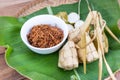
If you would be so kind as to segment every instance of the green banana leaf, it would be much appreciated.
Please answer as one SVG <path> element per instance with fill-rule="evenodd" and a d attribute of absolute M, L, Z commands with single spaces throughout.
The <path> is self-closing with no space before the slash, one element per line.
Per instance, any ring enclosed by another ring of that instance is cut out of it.
<path fill-rule="evenodd" d="M 0 19 L 0 45 L 6 47 L 7 49 L 5 55 L 6 63 L 11 67 L 17 71 L 24 76 L 28 77 L 29 79 L 36 80 L 70 80 L 71 75 L 75 74 L 73 70 L 69 71 L 66 71 L 62 69 L 58 68 L 57 63 L 58 65 L 58 51 L 54 53 L 47 55 L 43 55 L 37 54 L 28 49 L 24 43 L 22 41 L 20 37 L 20 31 L 21 27 L 25 21 L 34 16 L 42 14 L 48 14 L 48 12 L 46 8 L 42 9 L 41 10 L 27 16 L 19 18 L 9 17 L 5 17 L 1 16 Z M 96 10 L 100 12 L 105 20 L 106 20 L 107 24 L 117 37 L 120 39 L 120 31 L 117 26 L 117 22 L 119 18 L 120 20 L 120 8 L 118 4 L 117 0 L 89 0 L 90 5 L 93 10 Z M 112 39 L 110 35 L 106 32 L 109 40 L 109 51 L 107 55 L 106 53 L 106 58 L 113 72 L 120 68 L 120 61 L 119 63 L 120 55 L 120 44 L 119 44 L 113 39 Z M 98 61 L 97 61 L 87 64 L 87 74 L 84 74 L 83 71 L 83 66 L 81 63 L 79 66 L 76 70 L 78 73 L 81 79 L 82 80 L 97 80 L 98 78 Z M 53 13 L 55 14 L 61 11 L 65 11 L 68 13 L 73 12 L 77 12 L 78 8 L 78 3 L 73 3 L 75 4 L 67 4 L 55 7 L 52 7 Z M 81 3 L 81 9 L 80 7 L 81 15 L 80 13 L 81 19 L 85 20 L 89 11 L 86 3 L 85 0 L 82 0 Z M 108 76 L 109 76 L 107 71 L 105 67 L 105 65 L 103 65 L 103 74 L 102 79 L 103 79 Z"/>

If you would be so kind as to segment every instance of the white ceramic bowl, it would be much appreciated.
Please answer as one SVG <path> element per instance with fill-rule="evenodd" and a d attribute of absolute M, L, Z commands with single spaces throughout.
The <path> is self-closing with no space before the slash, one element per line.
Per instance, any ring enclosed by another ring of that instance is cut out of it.
<path fill-rule="evenodd" d="M 44 15 L 39 15 L 32 18 L 26 21 L 23 25 L 21 29 L 20 36 L 21 34 L 22 41 L 26 44 L 28 48 L 37 53 L 42 54 L 47 54 L 52 53 L 58 50 L 63 44 L 67 38 L 68 34 L 68 29 L 66 23 L 61 19 L 55 16 L 46 14 Z M 29 43 L 27 39 L 27 35 L 32 27 L 35 25 L 39 25 L 40 24 L 49 24 L 53 26 L 56 26 L 63 30 L 63 32 L 64 36 L 62 41 L 58 44 L 52 47 L 48 48 L 38 48 L 31 45 Z"/>

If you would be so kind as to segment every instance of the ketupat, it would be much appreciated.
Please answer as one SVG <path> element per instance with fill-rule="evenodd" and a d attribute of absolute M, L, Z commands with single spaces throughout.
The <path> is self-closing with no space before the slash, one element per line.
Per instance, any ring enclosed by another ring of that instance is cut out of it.
<path fill-rule="evenodd" d="M 104 60 L 106 67 L 109 73 L 113 80 L 116 80 L 105 58 L 104 53 L 107 53 L 108 51 L 108 46 L 109 48 L 108 41 L 107 37 L 104 31 L 104 29 L 108 29 L 107 30 L 114 39 L 118 42 L 119 42 L 119 40 L 106 25 L 106 24 L 105 20 L 104 20 L 99 12 L 95 11 L 90 11 L 83 25 L 80 27 L 73 30 L 69 33 L 68 42 L 66 44 L 70 41 L 73 41 L 74 43 L 77 47 L 74 46 L 74 50 L 76 48 L 75 54 L 73 52 L 72 55 L 73 55 L 77 54 L 76 60 L 77 59 L 79 59 L 79 62 L 84 64 L 84 73 L 86 73 L 86 62 L 92 62 L 98 59 L 99 59 L 99 75 L 98 80 L 101 80 L 102 78 L 102 63 L 103 63 L 102 59 Z M 59 55 L 59 60 L 60 62 L 63 58 L 60 58 L 63 54 L 61 53 L 68 54 L 68 59 L 65 60 L 65 59 L 62 61 L 65 62 L 69 59 L 69 55 L 68 51 L 65 51 L 64 50 L 65 48 L 68 50 L 70 50 L 69 46 L 70 46 L 70 44 L 68 45 L 63 46 L 62 51 L 62 53 L 60 50 Z M 64 66 L 65 65 L 66 65 L 68 64 L 64 64 L 64 65 L 58 66 L 64 69 L 69 70 L 73 69 L 78 67 L 79 66 L 75 67 L 72 65 L 70 66 L 69 64 L 70 69 L 69 68 Z M 93 30 L 90 30 L 90 27 L 93 27 Z M 91 33 L 91 32 L 93 32 L 92 36 Z M 72 61 L 71 64 L 74 64 Z M 69 49 L 66 48 L 66 47 L 68 47 Z"/>
<path fill-rule="evenodd" d="M 93 43 L 94 42 L 89 43 L 91 40 L 90 36 L 87 34 L 86 35 L 86 42 L 88 45 L 86 47 L 87 54 L 86 55 L 86 61 L 89 62 L 89 63 L 94 61 L 98 59 L 99 57 L 96 49 Z"/>
<path fill-rule="evenodd" d="M 70 31 L 68 39 L 69 42 L 71 40 L 72 41 L 76 44 L 77 52 L 78 56 L 77 56 L 79 60 L 80 63 L 83 63 L 84 69 L 84 73 L 86 73 L 86 62 L 91 62 L 97 59 L 99 59 L 99 69 L 98 80 L 101 80 L 102 78 L 102 69 L 103 59 L 106 66 L 108 72 L 110 76 L 113 80 L 116 80 L 115 76 L 114 76 L 112 71 L 110 67 L 107 62 L 105 57 L 104 54 L 108 52 L 108 46 L 109 48 L 108 41 L 107 37 L 104 31 L 105 28 L 111 36 L 119 43 L 120 43 L 120 40 L 113 34 L 111 30 L 107 27 L 106 22 L 102 17 L 100 13 L 96 11 L 92 11 L 89 5 L 89 4 L 88 0 L 86 0 L 86 1 L 88 5 L 89 13 L 84 23 L 84 24 L 77 28 L 71 31 Z M 73 66 L 69 66 L 71 69 L 70 70 L 75 68 Z M 61 56 L 61 52 L 59 52 L 59 57 Z M 91 25 L 93 30 L 90 30 Z M 68 53 L 63 51 L 65 53 L 63 54 L 68 54 Z M 66 68 L 62 65 L 64 67 L 60 67 L 65 69 Z M 73 25 L 76 23 L 74 22 L 72 25 Z M 64 45 L 62 49 L 66 48 L 64 47 Z M 94 58 L 93 56 L 94 53 Z M 92 36 L 91 34 L 92 32 Z M 79 11 L 78 12 L 79 14 Z M 68 21 L 69 23 L 69 20 Z M 93 49 L 90 49 L 91 48 Z"/>
<path fill-rule="evenodd" d="M 82 33 L 81 32 L 80 28 L 77 28 L 73 30 L 69 33 L 68 38 L 68 40 L 72 40 L 73 41 L 76 43 L 78 43 L 79 40 L 80 42 L 80 36 L 78 36 Z"/>
<path fill-rule="evenodd" d="M 66 70 L 71 70 L 78 67 L 79 64 L 77 51 L 75 47 L 75 45 L 73 41 L 68 41 L 64 46 L 59 52 L 59 60 L 58 65 L 61 69 L 62 68 Z"/>

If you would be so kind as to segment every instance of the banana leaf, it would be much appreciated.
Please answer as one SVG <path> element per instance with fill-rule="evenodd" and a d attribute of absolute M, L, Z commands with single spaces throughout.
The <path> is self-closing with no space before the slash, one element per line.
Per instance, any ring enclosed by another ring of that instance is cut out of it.
<path fill-rule="evenodd" d="M 48 14 L 48 12 L 46 8 L 45 8 L 36 12 L 24 17 L 17 18 L 13 17 L 9 17 L 1 16 L 0 19 L 0 45 L 6 47 L 7 49 L 5 53 L 5 57 L 6 61 L 7 64 L 18 72 L 22 75 L 32 80 L 70 80 L 71 75 L 75 74 L 73 70 L 69 71 L 68 71 L 58 68 L 57 63 L 58 65 L 58 51 L 48 55 L 43 55 L 37 54 L 28 49 L 24 43 L 22 41 L 20 37 L 20 31 L 21 27 L 25 21 L 34 16 L 42 14 Z M 118 4 L 117 0 L 89 0 L 90 5 L 93 10 L 96 10 L 100 12 L 105 20 L 106 20 L 107 24 L 109 27 L 118 38 L 120 39 L 120 31 L 117 26 L 117 22 L 119 18 L 120 20 L 120 7 Z M 106 58 L 113 72 L 120 68 L 120 61 L 119 63 L 120 55 L 120 44 L 118 44 L 114 39 L 113 40 L 109 34 L 107 34 L 109 41 L 109 51 L 107 55 L 106 53 Z M 76 70 L 78 73 L 81 79 L 82 80 L 97 80 L 98 78 L 98 61 L 97 61 L 87 64 L 87 74 L 84 74 L 83 71 L 83 66 L 81 63 L 79 66 Z M 77 12 L 78 10 L 78 3 L 73 3 L 75 4 L 69 4 L 61 5 L 56 7 L 52 7 L 53 13 L 55 14 L 61 11 L 65 11 L 68 13 L 73 12 Z M 82 20 L 85 20 L 86 17 L 89 11 L 88 12 L 88 7 L 85 1 L 86 0 L 82 0 L 81 2 L 80 9 L 80 16 Z M 109 76 L 107 71 L 105 67 L 105 65 L 103 65 L 103 74 L 102 79 L 103 79 L 108 76 Z"/>

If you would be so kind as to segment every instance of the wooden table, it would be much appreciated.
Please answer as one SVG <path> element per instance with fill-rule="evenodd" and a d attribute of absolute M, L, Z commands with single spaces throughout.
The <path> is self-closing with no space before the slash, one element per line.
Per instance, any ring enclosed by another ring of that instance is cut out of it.
<path fill-rule="evenodd" d="M 17 12 L 18 11 L 23 8 L 26 4 L 27 4 L 32 0 L 0 0 L 0 16 L 14 16 Z M 0 80 L 28 80 L 28 79 L 22 76 L 14 70 L 7 66 L 5 62 L 4 55 L 5 48 L 1 47 L 0 48 Z"/>
<path fill-rule="evenodd" d="M 5 0 L 0 0 L 0 16 L 15 16 L 18 12 L 24 8 L 25 8 L 25 6 L 30 4 L 30 3 L 34 2 L 35 0 Z M 28 79 L 22 76 L 14 70 L 7 66 L 5 62 L 4 56 L 5 48 L 1 47 L 0 48 L 0 80 L 28 80 Z M 50 4 L 51 4 L 51 5 L 55 3 L 61 3 L 61 4 L 66 2 L 67 4 L 67 1 L 70 2 L 77 1 L 79 0 L 41 0 L 42 1 L 44 1 L 43 5 L 44 4 L 47 4 L 45 3 Z M 120 3 L 120 0 L 117 1 Z M 41 1 L 37 0 L 36 1 Z"/>

